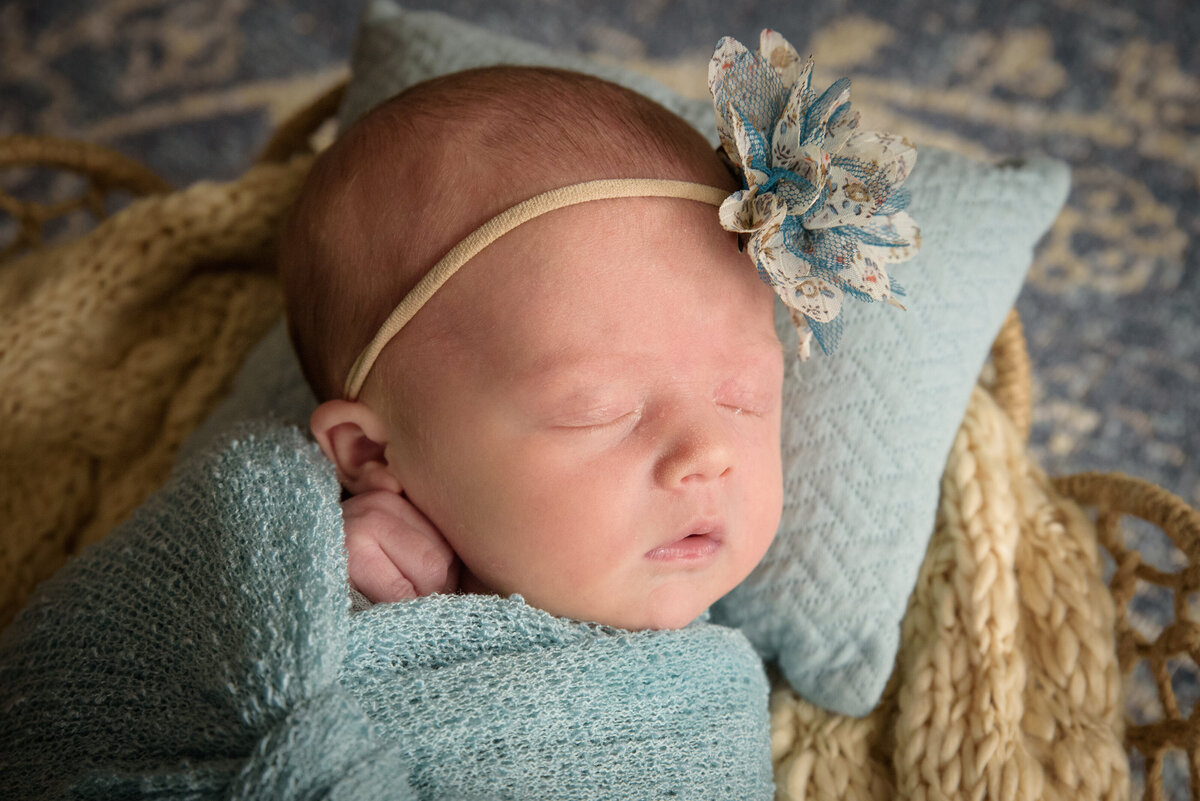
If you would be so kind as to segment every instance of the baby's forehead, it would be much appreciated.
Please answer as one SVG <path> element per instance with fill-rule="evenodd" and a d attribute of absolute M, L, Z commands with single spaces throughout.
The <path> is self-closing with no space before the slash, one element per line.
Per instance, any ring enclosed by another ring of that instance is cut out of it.
<path fill-rule="evenodd" d="M 708 326 L 721 329 L 757 326 L 771 315 L 770 290 L 760 282 L 748 257 L 737 249 L 736 238 L 719 227 L 715 208 L 707 204 L 671 198 L 621 198 L 557 210 L 508 233 L 463 266 L 431 301 L 427 310 L 439 329 L 463 345 L 487 354 L 487 361 L 537 373 L 562 364 L 611 363 L 614 350 L 647 354 L 679 348 L 678 337 L 689 336 L 702 342 Z"/>
<path fill-rule="evenodd" d="M 405 180 L 390 183 L 374 170 L 362 166 L 363 185 L 356 191 L 356 203 L 363 215 L 349 214 L 363 250 L 382 251 L 403 275 L 378 281 L 380 292 L 362 284 L 357 291 L 377 306 L 370 315 L 392 317 L 394 307 L 437 271 L 441 260 L 471 237 L 475 228 L 537 196 L 590 182 L 652 181 L 695 185 L 720 194 L 735 183 L 708 143 L 684 122 L 660 107 L 651 117 L 656 123 L 625 124 L 632 115 L 618 114 L 618 102 L 639 107 L 650 102 L 622 90 L 612 114 L 591 105 L 569 147 L 534 147 L 500 137 L 489 145 L 489 158 L 483 158 L 477 147 L 466 147 L 456 159 L 433 129 L 408 140 L 415 143 L 388 172 L 403 172 Z M 471 263 L 438 292 L 442 316 L 454 324 L 435 324 L 447 341 L 466 339 L 479 349 L 507 343 L 516 327 L 531 348 L 558 333 L 560 321 L 553 315 L 521 314 L 515 327 L 497 318 L 497 311 L 527 308 L 532 297 L 544 297 L 546 310 L 573 284 L 607 269 L 603 258 L 638 259 L 648 250 L 664 248 L 673 231 L 665 231 L 642 253 L 611 254 L 609 246 L 627 232 L 643 228 L 655 214 L 647 204 L 664 202 L 659 198 L 626 197 L 612 203 L 600 200 L 607 226 L 596 226 L 593 213 L 577 213 L 575 208 L 559 209 L 502 237 L 506 240 L 536 224 L 538 236 L 523 238 L 522 250 L 506 259 L 522 269 L 484 270 Z M 614 307 L 629 290 L 665 294 L 662 285 L 646 286 L 589 285 L 588 312 L 609 311 L 602 325 L 617 325 Z M 456 137 L 464 135 L 432 112 L 427 121 Z M 707 204 L 705 226 L 720 230 L 715 207 Z M 500 113 L 492 104 L 492 118 L 512 120 L 511 109 Z M 370 161 L 370 148 L 359 147 L 358 159 Z M 581 140 L 595 140 L 594 146 L 581 147 Z M 578 294 L 567 298 L 578 306 Z M 667 200 L 696 205 L 695 201 Z"/>

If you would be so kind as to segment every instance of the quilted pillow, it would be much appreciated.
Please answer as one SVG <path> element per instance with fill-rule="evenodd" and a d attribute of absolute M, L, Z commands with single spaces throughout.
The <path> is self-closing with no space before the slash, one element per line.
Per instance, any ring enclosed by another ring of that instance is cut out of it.
<path fill-rule="evenodd" d="M 906 291 L 906 312 L 876 304 L 845 304 L 845 329 L 837 353 L 790 364 L 784 389 L 783 443 L 785 502 L 779 534 L 758 570 L 713 608 L 714 620 L 740 627 L 764 657 L 775 661 L 800 695 L 833 711 L 860 716 L 876 705 L 896 657 L 900 624 L 931 534 L 941 473 L 972 388 L 994 338 L 1024 279 L 1033 245 L 1054 219 L 1066 196 L 1069 175 L 1064 164 L 1043 159 L 997 167 L 924 146 L 906 186 L 913 193 L 909 212 L 922 228 L 923 246 L 917 257 L 891 271 Z M 551 65 L 592 73 L 630 86 L 680 114 L 717 143 L 712 105 L 684 98 L 642 76 L 501 36 L 436 13 L 403 11 L 388 0 L 374 0 L 366 10 L 353 57 L 353 74 L 339 118 L 343 126 L 405 87 L 440 74 L 495 63 Z M 270 408 L 303 422 L 311 405 L 280 326 L 250 359 L 233 394 L 208 426 Z M 777 324 L 791 354 L 795 333 L 780 303 Z M 279 398 L 290 398 L 291 409 L 279 409 Z"/>
<path fill-rule="evenodd" d="M 904 312 L 877 304 L 844 304 L 844 328 L 836 353 L 790 364 L 784 385 L 782 433 L 784 504 L 781 526 L 769 552 L 756 571 L 714 607 L 713 620 L 740 627 L 764 657 L 775 660 L 800 696 L 843 714 L 864 715 L 876 705 L 891 672 L 898 647 L 900 623 L 932 533 L 942 471 L 981 367 L 1022 283 L 1037 239 L 1048 229 L 1066 199 L 1070 175 L 1065 164 L 1045 158 L 997 168 L 929 147 L 920 148 L 916 167 L 904 185 L 913 193 L 908 211 L 921 227 L 922 247 L 916 257 L 890 270 L 906 291 Z M 777 329 L 786 345 L 797 336 L 781 304 L 777 304 Z"/>

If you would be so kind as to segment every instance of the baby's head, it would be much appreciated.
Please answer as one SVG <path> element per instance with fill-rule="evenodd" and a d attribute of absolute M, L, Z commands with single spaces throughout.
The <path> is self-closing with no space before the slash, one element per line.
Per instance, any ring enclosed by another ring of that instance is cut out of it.
<path fill-rule="evenodd" d="M 599 79 L 553 70 L 507 67 L 459 73 L 412 88 L 363 117 L 319 158 L 289 221 L 281 261 L 291 332 L 307 377 L 321 401 L 312 428 L 349 492 L 400 491 L 438 528 L 462 561 L 465 589 L 522 594 L 529 603 L 555 614 L 635 629 L 682 627 L 742 580 L 759 561 L 775 533 L 781 506 L 779 434 L 782 351 L 773 326 L 773 295 L 708 203 L 669 197 L 609 198 L 556 209 L 520 225 L 484 248 L 447 281 L 381 351 L 355 400 L 343 399 L 343 384 L 355 359 L 399 301 L 448 250 L 493 216 L 541 192 L 599 178 L 675 179 L 734 191 L 739 187 L 709 144 L 683 120 L 644 97 Z"/>

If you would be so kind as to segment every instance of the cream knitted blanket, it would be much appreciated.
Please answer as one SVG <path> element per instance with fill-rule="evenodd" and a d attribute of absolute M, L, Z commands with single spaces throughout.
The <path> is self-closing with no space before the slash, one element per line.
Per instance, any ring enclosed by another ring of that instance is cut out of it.
<path fill-rule="evenodd" d="M 978 389 L 948 460 L 933 539 L 905 620 L 898 667 L 878 708 L 864 720 L 824 713 L 778 686 L 772 698 L 772 738 L 779 798 L 1050 799 L 1122 798 L 1128 796 L 1128 767 L 1121 741 L 1120 679 L 1115 658 L 1112 600 L 1101 580 L 1094 530 L 1075 504 L 1057 494 L 1028 454 L 1015 428 L 985 390 Z M 219 399 L 247 351 L 279 315 L 278 291 L 269 271 L 277 226 L 309 163 L 304 157 L 284 165 L 259 165 L 229 184 L 206 184 L 138 202 L 76 241 L 0 266 L 0 491 L 0 626 L 5 626 L 33 589 L 82 546 L 101 538 L 164 480 L 177 447 Z"/>

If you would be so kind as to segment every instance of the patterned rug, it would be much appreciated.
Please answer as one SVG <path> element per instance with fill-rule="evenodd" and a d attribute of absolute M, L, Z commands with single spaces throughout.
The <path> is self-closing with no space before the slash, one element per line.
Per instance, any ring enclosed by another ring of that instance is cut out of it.
<path fill-rule="evenodd" d="M 763 26 L 775 28 L 816 59 L 818 84 L 847 74 L 866 125 L 982 157 L 1043 152 L 1071 163 L 1074 177 L 1068 206 L 1045 239 L 1019 302 L 1035 365 L 1034 446 L 1050 474 L 1115 469 L 1154 481 L 1200 507 L 1200 256 L 1200 47 L 1200 4 L 1182 0 L 1147 3 L 1101 3 L 1079 0 L 1008 3 L 858 0 L 769 3 L 752 0 L 616 0 L 590 4 L 527 0 L 410 2 L 407 7 L 442 10 L 501 32 L 631 65 L 690 95 L 706 97 L 705 71 L 714 43 L 724 33 L 752 43 Z M 330 4 L 311 0 L 0 0 L 0 133 L 47 133 L 104 143 L 139 159 L 178 186 L 206 178 L 231 178 L 245 169 L 278 121 L 344 75 L 362 0 Z M 1195 664 L 1178 665 L 1173 677 L 1182 703 L 1190 706 L 1200 693 Z M 1171 568 L 1173 549 L 1146 532 L 1139 545 L 1151 563 Z M 1147 634 L 1156 634 L 1171 611 L 1149 602 L 1134 609 Z M 1149 714 L 1157 703 L 1152 686 L 1142 682 L 1130 693 L 1130 707 Z M 1173 791 L 1186 798 L 1181 762 L 1166 771 Z"/>

